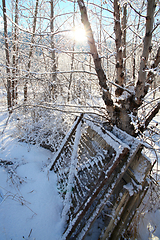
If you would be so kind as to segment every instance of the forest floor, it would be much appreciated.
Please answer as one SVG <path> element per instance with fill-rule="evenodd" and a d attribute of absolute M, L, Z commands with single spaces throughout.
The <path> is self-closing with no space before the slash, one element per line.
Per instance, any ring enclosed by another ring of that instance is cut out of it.
<path fill-rule="evenodd" d="M 60 240 L 63 231 L 64 223 L 61 217 L 62 208 L 63 204 L 57 190 L 56 180 L 56 176 L 54 172 L 49 172 L 48 166 L 51 162 L 53 157 L 53 153 L 36 145 L 33 145 L 19 141 L 17 135 L 16 124 L 16 120 L 11 118 L 6 125 L 8 117 L 8 113 L 2 111 L 0 114 L 0 240 L 19 240 L 23 239 L 48 240 Z M 154 193 L 152 189 L 148 193 L 134 223 L 135 231 L 137 236 L 132 239 L 143 239 L 141 240 L 152 239 L 156 240 L 160 238 L 160 217 L 159 192 Z M 150 200 L 151 194 L 153 199 L 153 204 Z"/>

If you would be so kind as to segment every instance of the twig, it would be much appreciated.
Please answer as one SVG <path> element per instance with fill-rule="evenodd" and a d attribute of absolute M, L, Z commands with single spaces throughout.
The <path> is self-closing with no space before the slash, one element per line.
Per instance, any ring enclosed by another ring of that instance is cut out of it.
<path fill-rule="evenodd" d="M 134 8 L 128 0 L 128 2 L 129 6 L 140 16 L 145 18 L 147 17 L 143 15 Z"/>
<path fill-rule="evenodd" d="M 140 127 L 141 132 L 144 132 L 151 121 L 156 115 L 159 111 L 160 109 L 160 102 L 158 102 L 156 106 L 153 108 L 152 109 L 147 115 L 149 115 L 147 116 L 149 117 L 145 116 L 145 122 L 142 127 L 141 125 Z"/>
<path fill-rule="evenodd" d="M 108 9 L 98 5 L 94 3 L 89 3 L 89 4 L 97 7 L 103 9 L 101 10 L 105 10 L 113 14 L 113 11 L 112 11 Z"/>
<path fill-rule="evenodd" d="M 3 135 L 5 130 L 7 126 L 12 113 L 13 112 L 9 112 L 9 115 L 6 122 L 3 130 L 1 134 L 2 135 Z"/>

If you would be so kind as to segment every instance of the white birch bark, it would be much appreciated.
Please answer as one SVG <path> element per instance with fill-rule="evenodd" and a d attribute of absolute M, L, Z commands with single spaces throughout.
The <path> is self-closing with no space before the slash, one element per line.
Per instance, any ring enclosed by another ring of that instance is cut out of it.
<path fill-rule="evenodd" d="M 147 67 L 149 52 L 150 46 L 151 48 L 152 32 L 154 20 L 154 14 L 156 3 L 155 5 L 155 0 L 148 0 L 147 10 L 146 25 L 146 31 L 144 39 L 143 50 L 141 58 L 140 67 L 138 77 L 138 79 L 135 90 L 135 101 L 137 105 L 141 105 L 143 98 L 147 92 L 146 91 L 146 71 L 145 71 Z"/>

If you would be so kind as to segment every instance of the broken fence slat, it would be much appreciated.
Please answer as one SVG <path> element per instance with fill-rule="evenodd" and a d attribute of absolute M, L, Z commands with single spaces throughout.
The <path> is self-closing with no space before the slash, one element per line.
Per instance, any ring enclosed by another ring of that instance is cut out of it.
<path fill-rule="evenodd" d="M 78 147 L 81 135 L 81 122 L 79 122 L 79 126 L 78 124 L 76 131 L 74 144 L 73 149 L 73 150 L 71 158 L 71 162 L 70 167 L 68 179 L 67 191 L 64 202 L 64 207 L 62 213 L 62 218 L 64 218 L 65 219 L 67 214 L 69 210 L 69 203 L 71 200 L 71 193 L 72 187 L 74 180 L 75 175 L 75 171 L 77 167 L 77 161 L 78 161 L 77 157 Z"/>
<path fill-rule="evenodd" d="M 67 135 L 65 137 L 59 149 L 55 154 L 52 165 L 49 167 L 50 171 L 52 171 L 53 170 L 56 163 L 56 162 L 60 156 L 64 148 L 69 140 L 76 129 L 78 125 L 82 119 L 83 117 L 83 112 L 75 121 Z"/>

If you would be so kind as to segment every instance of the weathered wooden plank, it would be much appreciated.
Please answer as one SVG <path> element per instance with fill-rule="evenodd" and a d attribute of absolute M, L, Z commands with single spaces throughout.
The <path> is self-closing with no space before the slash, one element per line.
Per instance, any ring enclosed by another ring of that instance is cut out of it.
<path fill-rule="evenodd" d="M 150 161 L 149 161 L 142 155 L 141 154 L 137 161 L 136 157 L 135 160 L 136 161 L 132 161 L 130 167 L 130 171 L 128 174 L 128 169 L 126 172 L 123 177 L 127 183 L 132 183 L 135 190 L 135 193 L 131 197 L 129 192 L 126 188 L 121 200 L 118 204 L 118 206 L 116 210 L 117 213 L 116 212 L 116 217 L 112 218 L 107 226 L 104 234 L 101 238 L 101 240 L 109 239 L 118 239 L 118 238 L 127 227 L 126 224 L 129 224 L 131 221 L 133 216 L 134 216 L 136 208 L 138 207 L 142 200 L 145 194 L 144 187 L 145 186 L 147 186 L 146 177 L 149 172 L 151 168 L 151 166 Z M 123 203 L 124 197 L 125 195 L 125 204 L 122 209 L 122 207 L 120 207 Z M 116 222 L 116 218 L 120 218 L 120 221 Z M 116 235 L 118 230 L 120 235 Z M 138 180 L 136 177 L 137 173 L 138 175 Z M 121 208 L 121 211 L 117 211 L 120 208 Z M 132 177 L 133 181 L 130 181 Z M 129 212 L 128 214 L 128 210 L 133 212 Z M 110 238 L 110 233 L 112 237 Z M 115 192 L 113 193 L 117 195 Z M 131 210 L 129 210 L 130 208 L 131 206 Z M 130 174 L 131 171 L 132 174 Z M 128 175 L 128 177 L 125 176 Z M 135 181 L 135 186 L 134 184 Z"/>
<path fill-rule="evenodd" d="M 123 235 L 122 233 L 129 227 L 129 223 L 130 223 L 134 215 L 136 210 L 139 206 L 143 199 L 148 189 L 148 184 L 146 180 L 143 184 L 142 189 L 137 192 L 139 193 L 134 193 L 134 195 L 130 197 L 126 205 L 126 206 L 121 215 L 121 217 L 120 219 L 113 230 L 111 235 L 109 236 L 108 240 L 113 240 L 118 239 Z"/>
<path fill-rule="evenodd" d="M 114 217 L 113 215 L 111 219 L 110 217 L 110 221 L 105 231 L 105 232 L 101 238 L 101 240 L 105 240 L 109 237 L 110 233 L 112 233 L 113 230 L 116 225 L 116 221 L 118 216 L 119 216 L 119 214 L 125 207 L 128 201 L 130 196 L 128 191 L 126 189 L 125 192 L 124 192 L 122 197 L 120 201 L 117 205 L 117 208 L 115 210 Z"/>
<path fill-rule="evenodd" d="M 139 165 L 138 164 L 134 164 L 134 158 L 137 159 L 137 158 L 140 160 L 136 161 L 137 162 L 142 165 L 143 165 L 142 170 L 143 168 L 142 176 L 144 176 L 144 178 L 142 179 L 141 177 L 141 181 L 142 180 L 144 180 L 149 171 L 151 166 L 150 167 L 150 162 L 142 156 L 140 155 L 141 151 L 138 146 L 137 152 L 137 156 L 132 159 L 131 159 L 130 163 L 131 165 L 131 162 L 134 167 L 133 169 L 136 174 L 136 170 L 138 173 L 139 167 Z M 116 184 L 118 186 L 116 186 L 119 192 L 120 184 L 119 185 L 118 181 L 123 178 L 120 177 L 118 177 L 117 180 L 118 180 Z M 126 205 L 129 198 L 129 193 L 127 193 L 127 196 L 125 200 L 125 203 Z M 112 225 L 110 222 L 111 226 L 111 230 L 112 229 L 114 228 L 112 219 L 111 218 Z M 115 195 L 117 190 L 116 189 L 113 193 L 113 195 Z M 143 164 L 143 161 L 147 161 L 147 163 L 146 164 Z M 128 183 L 131 179 L 131 176 L 128 180 Z M 123 204 L 123 201 L 120 203 L 118 204 Z M 123 209 L 124 208 L 121 208 L 121 212 Z M 123 176 L 127 174 L 125 172 L 125 174 Z M 133 151 L 132 154 L 130 155 L 133 155 Z M 141 182 L 140 180 L 139 185 Z M 123 196 L 122 199 L 124 199 Z M 125 192 L 127 191 L 126 189 Z M 126 177 L 122 177 L 124 178 Z M 116 217 L 118 217 L 117 215 Z M 80 239 L 82 239 L 81 237 Z M 144 166 L 145 165 L 145 168 Z M 133 179 L 133 176 L 132 177 Z M 128 199 L 127 198 L 128 196 Z"/>
<path fill-rule="evenodd" d="M 84 216 L 85 214 L 91 206 L 95 199 L 102 189 L 103 187 L 107 182 L 109 178 L 122 158 L 127 155 L 127 154 L 129 150 L 126 147 L 116 160 L 114 157 L 113 157 L 107 165 L 104 170 L 101 174 L 96 184 L 94 187 L 93 192 L 92 190 L 86 198 L 87 200 L 84 202 L 83 202 L 81 206 L 78 210 L 75 215 L 75 222 L 70 226 L 69 225 L 69 230 L 67 233 L 66 240 L 70 239 L 70 238 L 72 234 L 75 230 L 78 225 Z M 79 217 L 76 218 L 76 215 L 77 216 Z M 108 172 L 105 172 L 106 171 Z"/>

